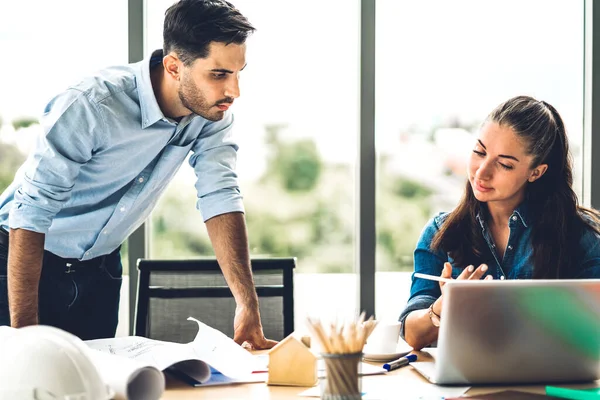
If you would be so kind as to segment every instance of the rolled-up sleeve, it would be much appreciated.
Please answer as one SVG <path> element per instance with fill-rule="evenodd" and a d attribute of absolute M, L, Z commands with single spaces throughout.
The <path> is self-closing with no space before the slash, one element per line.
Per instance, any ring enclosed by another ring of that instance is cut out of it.
<path fill-rule="evenodd" d="M 233 115 L 228 113 L 223 120 L 206 124 L 202 132 L 195 142 L 192 148 L 193 153 L 189 160 L 190 164 L 194 169 L 197 178 L 196 187 L 198 200 L 197 205 L 205 221 L 217 215 L 233 212 L 244 212 L 243 199 L 239 187 L 237 174 L 235 170 L 236 166 L 238 146 L 232 138 Z"/>
<path fill-rule="evenodd" d="M 20 228 L 42 233 L 47 233 L 55 216 L 68 201 L 81 167 L 91 159 L 94 150 L 102 142 L 103 124 L 100 114 L 95 104 L 89 101 L 85 93 L 75 90 L 69 90 L 54 98 L 48 105 L 40 121 L 43 131 L 27 161 L 21 187 L 16 190 L 14 203 L 9 214 L 9 227 L 15 229 Z"/>
<path fill-rule="evenodd" d="M 442 220 L 442 213 L 440 215 L 431 219 L 424 228 L 419 239 L 414 252 L 414 272 L 417 272 L 437 276 L 441 275 L 444 262 L 448 261 L 447 255 L 442 251 L 433 251 L 431 248 L 431 243 L 439 228 L 438 222 Z M 401 337 L 405 339 L 404 323 L 408 315 L 413 311 L 428 308 L 441 294 L 440 285 L 435 281 L 415 278 L 413 273 L 409 300 L 405 308 L 400 315 L 399 320 L 402 324 Z"/>

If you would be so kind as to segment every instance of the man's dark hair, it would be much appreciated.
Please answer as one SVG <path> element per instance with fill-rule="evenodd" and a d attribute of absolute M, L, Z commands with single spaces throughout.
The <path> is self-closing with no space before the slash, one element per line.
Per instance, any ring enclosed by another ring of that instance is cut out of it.
<path fill-rule="evenodd" d="M 163 49 L 165 56 L 173 51 L 186 66 L 190 65 L 198 58 L 206 58 L 209 53 L 208 47 L 211 42 L 219 42 L 227 44 L 243 44 L 247 38 L 255 29 L 243 15 L 229 2 L 222 0 L 180 0 L 167 9 L 165 15 L 163 35 Z"/>

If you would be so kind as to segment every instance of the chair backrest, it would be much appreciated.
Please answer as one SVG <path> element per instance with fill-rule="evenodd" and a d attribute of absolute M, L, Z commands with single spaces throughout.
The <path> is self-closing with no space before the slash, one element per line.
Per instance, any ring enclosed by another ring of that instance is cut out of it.
<path fill-rule="evenodd" d="M 181 343 L 186 343 L 193 340 L 197 332 L 197 325 L 186 320 L 191 316 L 224 333 L 233 339 L 233 326 L 236 304 L 216 259 L 211 257 L 189 260 L 160 260 L 138 259 L 139 274 L 134 335 L 155 339 Z M 270 339 L 281 340 L 294 331 L 293 272 L 297 258 L 256 258 L 251 260 L 253 275 L 258 296 L 261 319 L 265 336 Z"/>

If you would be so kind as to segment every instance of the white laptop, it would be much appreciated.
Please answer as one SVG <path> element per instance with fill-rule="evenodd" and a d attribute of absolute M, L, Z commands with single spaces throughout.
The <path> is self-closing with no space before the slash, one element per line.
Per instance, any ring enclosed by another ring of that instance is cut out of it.
<path fill-rule="evenodd" d="M 600 280 L 511 280 L 507 281 L 454 281 L 447 284 L 435 362 L 412 362 L 412 366 L 434 383 L 441 384 L 547 383 L 592 381 L 600 378 Z"/>

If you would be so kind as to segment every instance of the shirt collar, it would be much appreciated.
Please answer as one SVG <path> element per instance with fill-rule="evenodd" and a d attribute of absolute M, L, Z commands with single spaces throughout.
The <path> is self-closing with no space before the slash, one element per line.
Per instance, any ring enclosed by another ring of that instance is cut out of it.
<path fill-rule="evenodd" d="M 138 67 L 135 72 L 139 97 L 141 112 L 141 118 L 142 130 L 162 119 L 165 118 L 155 97 L 150 76 L 150 68 L 151 60 L 157 58 L 162 58 L 162 50 L 155 50 L 151 56 L 136 64 Z"/>
<path fill-rule="evenodd" d="M 523 225 L 527 228 L 530 222 L 530 218 L 531 218 L 529 211 L 529 206 L 527 201 L 525 200 L 515 209 L 511 217 L 516 215 Z"/>
<path fill-rule="evenodd" d="M 530 222 L 529 206 L 527 201 L 523 201 L 513 212 L 510 218 L 511 220 L 520 221 L 525 228 L 527 228 Z M 480 211 L 476 214 L 476 218 L 482 228 L 485 228 L 485 220 L 488 214 L 487 207 L 481 206 Z M 513 218 L 516 217 L 516 219 Z"/>

